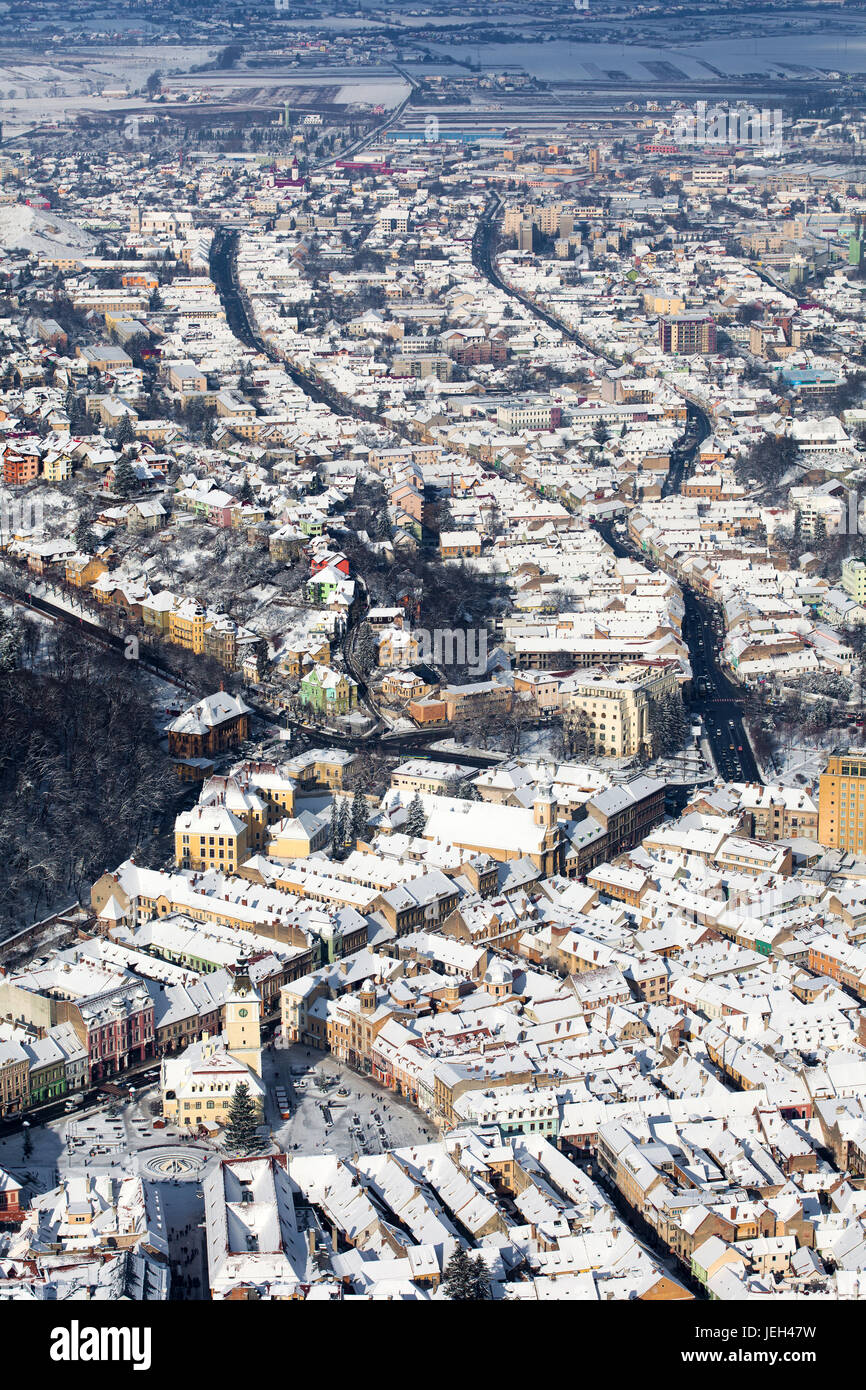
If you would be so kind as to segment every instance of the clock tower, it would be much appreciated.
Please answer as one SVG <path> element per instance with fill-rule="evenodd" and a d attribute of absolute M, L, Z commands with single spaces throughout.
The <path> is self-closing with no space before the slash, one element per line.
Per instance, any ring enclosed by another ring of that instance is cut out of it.
<path fill-rule="evenodd" d="M 262 1072 L 261 1045 L 261 998 L 250 979 L 248 965 L 245 960 L 239 960 L 237 967 L 233 987 L 225 1002 L 225 1022 L 226 1050 L 237 1060 L 246 1064 L 259 1077 Z"/>

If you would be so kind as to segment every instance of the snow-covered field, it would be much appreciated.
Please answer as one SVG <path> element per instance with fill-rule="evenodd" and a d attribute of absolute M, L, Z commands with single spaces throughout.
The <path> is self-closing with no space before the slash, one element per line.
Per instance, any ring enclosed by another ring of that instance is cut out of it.
<path fill-rule="evenodd" d="M 380 80 L 354 82 L 341 87 L 337 99 L 338 103 L 352 104 L 357 103 L 382 103 L 387 109 L 397 106 L 408 94 L 409 84 L 404 81 L 384 78 Z"/>
<path fill-rule="evenodd" d="M 41 255 L 60 253 L 70 250 L 91 254 L 96 244 L 96 239 L 71 221 L 52 212 L 47 212 L 23 204 L 0 205 L 0 246 L 7 250 L 22 250 Z"/>
<path fill-rule="evenodd" d="M 198 45 L 143 44 L 101 48 L 97 44 L 82 50 L 65 51 L 48 62 L 22 60 L 19 55 L 0 54 L 0 116 L 7 136 L 46 122 L 64 122 L 84 110 L 104 109 L 107 113 L 121 111 L 130 105 L 141 106 L 141 97 L 128 100 L 102 96 L 102 92 L 126 88 L 131 93 L 143 88 L 150 74 L 158 69 L 165 79 L 188 72 L 191 66 L 210 62 L 219 49 Z"/>

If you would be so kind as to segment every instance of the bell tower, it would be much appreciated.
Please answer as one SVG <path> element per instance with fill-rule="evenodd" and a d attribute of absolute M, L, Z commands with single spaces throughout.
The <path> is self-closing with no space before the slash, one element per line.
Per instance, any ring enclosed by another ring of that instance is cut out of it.
<path fill-rule="evenodd" d="M 261 1044 L 261 998 L 250 979 L 248 963 L 244 960 L 239 960 L 232 989 L 225 1002 L 225 1019 L 226 1049 L 235 1059 L 244 1063 L 259 1077 L 262 1073 Z"/>
<path fill-rule="evenodd" d="M 540 788 L 533 801 L 533 819 L 535 825 L 549 831 L 554 827 L 556 816 L 557 804 L 552 794 L 551 787 L 547 785 Z"/>

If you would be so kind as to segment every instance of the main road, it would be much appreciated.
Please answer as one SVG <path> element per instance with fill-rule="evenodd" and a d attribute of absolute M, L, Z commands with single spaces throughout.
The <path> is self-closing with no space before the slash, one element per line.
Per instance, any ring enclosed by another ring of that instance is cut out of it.
<path fill-rule="evenodd" d="M 763 782 L 743 721 L 743 698 L 741 690 L 724 672 L 718 660 L 717 641 L 720 626 L 710 605 L 687 587 L 682 586 L 684 608 L 683 637 L 688 647 L 692 671 L 693 713 L 700 716 L 716 768 L 725 781 Z M 595 527 L 616 555 L 647 562 L 647 558 L 621 536 L 617 536 L 610 523 L 598 523 Z"/>

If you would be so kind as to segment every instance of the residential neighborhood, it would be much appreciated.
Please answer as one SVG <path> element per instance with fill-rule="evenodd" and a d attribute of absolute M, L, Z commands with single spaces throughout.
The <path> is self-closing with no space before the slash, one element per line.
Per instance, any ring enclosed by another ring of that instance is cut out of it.
<path fill-rule="evenodd" d="M 857 6 L 622 4 L 351 6 L 148 7 L 80 4 L 8 13 L 0 88 L 0 1300 L 98 1305 L 140 1303 L 419 1301 L 630 1303 L 677 1303 L 691 1331 L 663 1338 L 674 1371 L 715 1324 L 702 1305 L 746 1303 L 735 1360 L 789 1301 L 825 1306 L 866 1298 L 866 776 L 866 164 L 862 20 Z"/>

